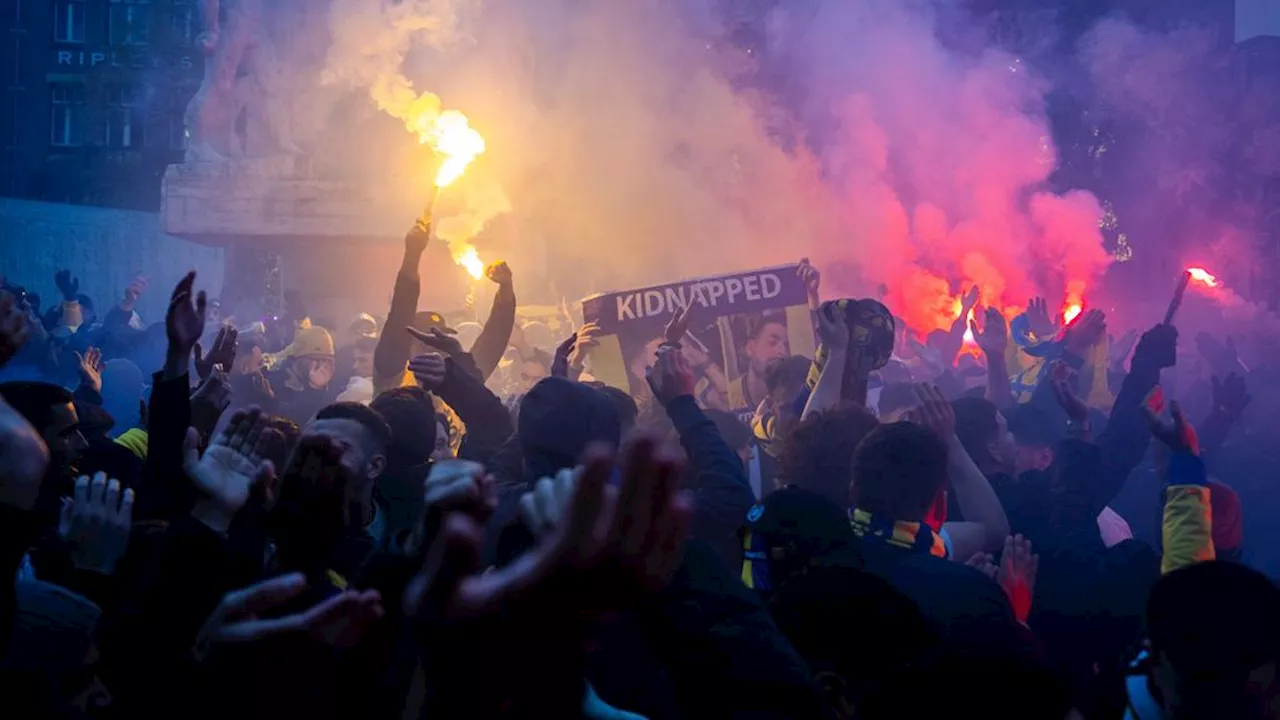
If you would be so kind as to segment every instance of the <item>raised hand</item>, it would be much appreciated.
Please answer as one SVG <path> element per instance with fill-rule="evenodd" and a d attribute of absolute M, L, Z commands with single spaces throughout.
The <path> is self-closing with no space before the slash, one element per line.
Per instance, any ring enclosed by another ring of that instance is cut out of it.
<path fill-rule="evenodd" d="M 414 377 L 420 387 L 429 392 L 437 392 L 443 383 L 447 372 L 447 363 L 444 355 L 432 352 L 415 356 L 408 362 L 408 370 Z"/>
<path fill-rule="evenodd" d="M 918 404 L 906 413 L 907 419 L 919 425 L 930 428 L 945 442 L 951 439 L 955 433 L 956 421 L 953 407 L 936 385 L 920 384 L 913 386 Z"/>
<path fill-rule="evenodd" d="M 646 369 L 646 378 L 655 398 L 665 406 L 680 396 L 693 396 L 695 389 L 695 380 L 687 358 L 679 348 L 666 345 L 659 348 L 654 366 Z"/>
<path fill-rule="evenodd" d="M 270 437 L 264 437 L 267 418 L 256 405 L 244 410 L 236 411 L 226 426 L 201 456 L 199 452 L 199 433 L 193 428 L 189 428 L 184 447 L 184 471 L 205 498 L 192 513 L 202 522 L 219 532 L 225 532 L 234 517 L 249 499 L 252 487 L 258 482 L 266 486 L 274 486 L 275 470 L 270 461 L 263 458 L 269 447 Z"/>
<path fill-rule="evenodd" d="M 496 506 L 496 488 L 491 477 L 486 474 L 484 466 L 474 462 L 454 459 L 437 462 L 433 465 L 424 484 L 423 501 L 428 511 L 443 512 L 465 512 L 478 522 L 482 523 L 488 520 Z"/>
<path fill-rule="evenodd" d="M 577 342 L 578 333 L 576 331 L 563 341 L 557 346 L 549 372 L 550 376 L 569 378 L 569 356 Z"/>
<path fill-rule="evenodd" d="M 1049 312 L 1047 301 L 1042 297 L 1034 297 L 1029 303 L 1026 313 L 1029 323 L 1030 330 L 1037 339 L 1045 339 L 1050 338 L 1056 334 L 1058 326 L 1053 314 Z"/>
<path fill-rule="evenodd" d="M 290 573 L 226 594 L 206 621 L 198 634 L 195 649 L 196 660 L 203 661 L 220 645 L 258 642 L 275 637 L 292 635 L 309 638 L 325 646 L 335 648 L 349 648 L 357 643 L 371 624 L 384 615 L 380 594 L 376 590 L 342 592 L 302 612 L 277 618 L 264 619 L 260 616 L 298 597 L 308 586 L 302 573 Z"/>
<path fill-rule="evenodd" d="M 204 354 L 200 343 L 196 342 L 194 346 L 194 362 L 199 378 L 204 380 L 211 376 L 216 368 L 225 371 L 230 371 L 233 367 L 238 345 L 238 330 L 231 325 L 224 325 L 218 331 L 213 345 L 208 354 Z"/>
<path fill-rule="evenodd" d="M 347 487 L 353 471 L 344 465 L 344 449 L 328 434 L 304 434 L 291 456 L 279 485 L 279 497 L 272 511 L 271 522 L 279 545 L 281 566 L 290 569 L 314 571 L 327 562 L 332 547 L 348 528 L 361 526 L 364 520 L 358 506 L 354 508 L 348 504 Z"/>
<path fill-rule="evenodd" d="M 1079 357 L 1083 357 L 1096 342 L 1106 334 L 1106 320 L 1105 315 L 1102 311 L 1094 309 L 1086 312 L 1070 324 L 1067 329 L 1063 341 L 1064 349 Z"/>
<path fill-rule="evenodd" d="M 1003 357 L 1008 345 L 1008 326 L 1003 314 L 997 308 L 987 308 L 984 314 L 984 324 L 980 331 L 974 318 L 969 321 L 969 326 L 975 340 L 987 356 Z"/>
<path fill-rule="evenodd" d="M 594 348 L 598 347 L 601 330 L 599 325 L 594 322 L 587 322 L 574 333 L 575 341 L 568 358 L 570 368 L 581 370 L 584 366 L 586 358 Z"/>
<path fill-rule="evenodd" d="M 692 315 L 693 303 L 689 302 L 686 306 L 675 311 L 665 327 L 663 344 L 668 345 L 678 346 L 687 333 L 689 321 Z"/>
<path fill-rule="evenodd" d="M 80 285 L 78 279 L 73 278 L 70 270 L 64 269 L 55 273 L 55 284 L 65 300 L 68 302 L 76 300 L 79 292 Z"/>
<path fill-rule="evenodd" d="M 571 713 L 581 702 L 581 662 L 588 620 L 599 612 L 631 607 L 667 584 L 681 560 L 693 509 L 691 495 L 678 489 L 681 465 L 674 455 L 659 451 L 655 438 L 639 438 L 622 452 L 623 462 L 617 467 L 608 451 L 598 446 L 586 452 L 583 470 L 555 529 L 540 539 L 533 549 L 499 569 L 483 572 L 479 560 L 483 534 L 480 526 L 466 514 L 451 513 L 427 553 L 421 572 L 406 586 L 403 608 L 414 624 L 432 669 L 430 681 L 442 691 L 433 700 L 434 709 L 466 707 L 470 715 L 489 716 L 490 709 L 525 707 L 546 711 L 549 702 Z M 478 698 L 470 691 L 475 677 L 483 677 L 484 695 Z M 494 646 L 512 662 L 492 663 Z M 609 486 L 616 469 L 621 479 L 620 489 Z"/>
<path fill-rule="evenodd" d="M 1078 375 L 1075 370 L 1061 360 L 1054 360 L 1050 367 L 1050 379 L 1055 396 L 1059 404 L 1073 423 L 1086 423 L 1089 416 L 1089 409 L 1086 403 L 1079 398 L 1074 389 Z"/>
<path fill-rule="evenodd" d="M 562 469 L 554 478 L 544 477 L 536 483 L 533 490 L 522 495 L 519 503 L 521 519 L 523 523 L 535 537 L 542 538 L 551 534 L 559 525 L 572 499 L 578 478 L 584 470 L 580 469 Z"/>
<path fill-rule="evenodd" d="M 797 272 L 801 280 L 805 286 L 810 309 L 817 309 L 820 304 L 820 293 L 821 273 L 816 267 L 812 265 L 807 257 L 801 259 Z"/>
<path fill-rule="evenodd" d="M 980 293 L 979 287 L 975 285 L 963 296 L 961 301 L 962 305 L 962 316 L 968 316 L 969 312 L 976 306 L 979 299 Z"/>
<path fill-rule="evenodd" d="M 674 456 L 660 451 L 655 439 L 641 436 L 622 452 L 621 488 L 615 492 L 608 484 L 615 466 L 608 451 L 598 447 L 588 451 L 569 502 L 557 527 L 522 557 L 500 569 L 480 576 L 479 557 L 480 529 L 471 518 L 455 513 L 446 520 L 444 530 L 429 549 L 423 569 L 405 589 L 405 612 L 426 624 L 493 618 L 498 611 L 511 612 L 518 603 L 555 597 L 564 611 L 623 607 L 647 593 L 663 588 L 679 564 L 692 515 L 692 497 L 678 488 L 681 464 Z"/>
<path fill-rule="evenodd" d="M 84 354 L 74 352 L 77 359 L 81 384 L 96 393 L 101 393 L 102 387 L 101 373 L 103 368 L 102 352 L 96 347 L 89 347 Z"/>
<path fill-rule="evenodd" d="M 131 489 L 122 490 L 120 482 L 114 478 L 109 480 L 103 472 L 97 472 L 92 479 L 82 475 L 75 481 L 74 498 L 64 498 L 58 529 L 59 538 L 68 546 L 73 565 L 78 569 L 109 575 L 113 574 L 120 558 L 124 555 L 129 541 L 135 492 Z"/>
<path fill-rule="evenodd" d="M 195 295 L 193 304 L 192 291 L 196 274 L 193 270 L 187 274 L 176 286 L 172 294 L 166 318 L 166 330 L 171 351 L 188 356 L 204 331 L 207 308 L 207 296 L 202 290 Z"/>
<path fill-rule="evenodd" d="M 446 333 L 439 329 L 434 327 L 427 333 L 412 327 L 406 327 L 406 331 L 424 345 L 451 357 L 466 352 L 460 342 L 452 335 Z"/>
<path fill-rule="evenodd" d="M 122 303 L 122 307 L 127 310 L 132 310 L 132 309 L 148 287 L 148 279 L 139 272 L 130 282 L 126 288 Z"/>
<path fill-rule="evenodd" d="M 405 236 L 405 251 L 406 255 L 416 255 L 420 256 L 425 250 L 429 242 L 431 234 L 431 226 L 429 221 L 419 218 Z"/>
<path fill-rule="evenodd" d="M 1172 423 L 1166 423 L 1159 417 L 1159 411 L 1162 401 L 1155 398 L 1157 392 L 1163 393 L 1158 385 L 1148 397 L 1143 407 L 1153 435 L 1174 454 L 1181 453 L 1195 455 L 1199 455 L 1199 445 L 1198 436 L 1193 426 L 1186 419 L 1177 401 L 1170 402 L 1170 413 L 1172 417 Z"/>
<path fill-rule="evenodd" d="M 816 312 L 819 339 L 829 352 L 843 352 L 848 350 L 850 339 L 850 330 L 842 314 L 823 311 Z"/>
<path fill-rule="evenodd" d="M 28 328 L 25 315 L 12 294 L 5 291 L 0 291 L 0 367 L 4 366 L 15 356 L 28 339 Z"/>
<path fill-rule="evenodd" d="M 1176 364 L 1178 333 L 1176 326 L 1172 325 L 1159 324 L 1144 333 L 1138 341 L 1130 363 L 1130 368 L 1146 367 L 1155 370 L 1159 370 L 1172 367 Z"/>
<path fill-rule="evenodd" d="M 1000 564 L 996 578 L 1009 600 L 1017 620 L 1025 624 L 1030 612 L 1034 595 L 1039 558 L 1032 551 L 1032 544 L 1021 535 L 1006 537 Z"/>
<path fill-rule="evenodd" d="M 510 287 L 513 282 L 513 274 L 508 264 L 504 261 L 497 261 L 488 265 L 485 269 L 485 275 L 489 280 L 502 287 Z"/>
<path fill-rule="evenodd" d="M 1233 418 L 1238 418 L 1253 399 L 1248 393 L 1244 378 L 1232 372 L 1223 381 L 1216 375 L 1211 377 L 1212 383 L 1213 411 L 1224 417 Z"/>

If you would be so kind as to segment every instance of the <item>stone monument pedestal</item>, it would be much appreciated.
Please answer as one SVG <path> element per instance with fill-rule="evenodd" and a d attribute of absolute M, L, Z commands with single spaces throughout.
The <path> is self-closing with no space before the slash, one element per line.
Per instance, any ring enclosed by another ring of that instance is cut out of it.
<path fill-rule="evenodd" d="M 367 190 L 340 183 L 291 177 L 293 158 L 171 165 L 163 177 L 161 219 L 165 233 L 227 250 L 222 300 L 226 312 L 235 313 L 242 323 L 247 317 L 277 312 L 285 288 L 300 291 L 312 319 L 342 330 L 361 310 L 385 318 L 403 247 L 402 239 L 413 219 L 413 212 Z M 424 282 L 420 306 L 447 311 L 459 304 L 457 281 L 441 283 Z M 422 265 L 423 277 L 453 278 L 459 274 L 442 243 L 433 242 Z"/>

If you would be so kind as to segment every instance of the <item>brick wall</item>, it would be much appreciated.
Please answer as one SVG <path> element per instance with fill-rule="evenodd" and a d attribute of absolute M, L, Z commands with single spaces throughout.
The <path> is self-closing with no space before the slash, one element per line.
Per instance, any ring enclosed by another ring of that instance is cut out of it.
<path fill-rule="evenodd" d="M 80 280 L 81 291 L 93 299 L 100 313 L 122 297 L 125 286 L 137 271 L 150 279 L 150 288 L 139 304 L 139 312 L 147 322 L 162 320 L 171 288 L 185 272 L 194 269 L 199 273 L 196 285 L 216 298 L 220 292 L 224 273 L 224 251 L 161 233 L 159 214 L 0 198 L 0 275 L 39 294 L 46 309 L 58 296 L 53 278 L 55 271 L 66 267 Z"/>

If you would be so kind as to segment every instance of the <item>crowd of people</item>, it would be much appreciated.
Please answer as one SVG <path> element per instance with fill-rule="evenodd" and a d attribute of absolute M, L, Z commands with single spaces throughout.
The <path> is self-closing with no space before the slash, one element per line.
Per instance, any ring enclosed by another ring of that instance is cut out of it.
<path fill-rule="evenodd" d="M 818 348 L 814 358 L 778 358 L 760 371 L 747 417 L 699 404 L 696 374 L 681 343 L 691 307 L 673 317 L 645 372 L 650 392 L 639 398 L 590 377 L 596 334 L 590 326 L 538 348 L 519 327 L 512 270 L 499 262 L 486 271 L 497 288 L 488 318 L 465 338 L 440 312 L 418 310 L 428 224 L 410 230 L 384 322 L 364 313 L 345 328 L 323 328 L 294 296 L 279 318 L 235 328 L 187 275 L 173 287 L 165 318 L 148 325 L 135 309 L 148 284 L 138 277 L 102 316 L 69 271 L 54 278 L 60 297 L 42 314 L 38 297 L 9 281 L 0 295 L 0 549 L 9 578 L 0 597 L 0 675 L 9 717 L 715 718 L 1279 718 L 1280 591 L 1245 560 L 1240 503 L 1231 488 L 1208 477 L 1250 400 L 1242 373 L 1205 378 L 1212 398 L 1197 428 L 1160 380 L 1179 360 L 1176 327 L 1158 323 L 1108 358 L 1106 317 L 1096 310 L 1056 323 L 1039 300 L 1010 322 L 994 308 L 969 325 L 978 294 L 967 294 L 956 326 L 918 341 L 876 300 L 819 300 L 819 272 L 803 265 Z M 1111 505 L 1131 477 L 1150 464 L 1161 479 L 1156 537 L 1142 539 Z M 1227 345 L 1201 339 L 1201 350 L 1231 364 Z"/>

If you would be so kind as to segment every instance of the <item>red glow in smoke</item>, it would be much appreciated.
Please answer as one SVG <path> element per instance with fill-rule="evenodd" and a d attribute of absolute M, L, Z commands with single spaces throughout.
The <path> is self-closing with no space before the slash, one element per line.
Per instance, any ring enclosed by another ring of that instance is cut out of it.
<path fill-rule="evenodd" d="M 1219 283 L 1216 277 L 1203 268 L 1197 267 L 1191 267 L 1186 269 L 1193 280 L 1209 287 L 1218 287 Z"/>

